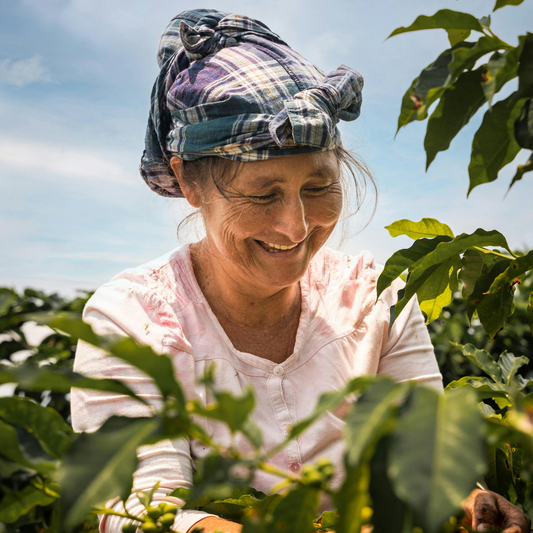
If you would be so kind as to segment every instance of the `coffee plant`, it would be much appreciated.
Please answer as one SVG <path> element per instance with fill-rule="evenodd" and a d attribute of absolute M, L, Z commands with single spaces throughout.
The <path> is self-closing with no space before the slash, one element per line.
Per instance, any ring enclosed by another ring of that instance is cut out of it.
<path fill-rule="evenodd" d="M 283 444 L 263 451 L 261 430 L 253 422 L 255 399 L 252 389 L 237 396 L 214 387 L 216 367 L 210 367 L 202 380 L 214 401 L 208 405 L 187 398 L 175 376 L 172 359 L 130 339 L 98 336 L 79 318 L 89 293 L 71 301 L 28 289 L 22 294 L 7 288 L 0 289 L 0 419 L 0 533 L 53 533 L 67 531 L 94 533 L 98 530 L 96 514 L 118 514 L 128 521 L 123 533 L 164 533 L 172 530 L 177 508 L 169 503 L 152 504 L 153 490 L 136 494 L 147 511 L 139 517 L 105 508 L 105 501 L 130 496 L 139 446 L 182 437 L 199 440 L 211 451 L 197 463 L 193 489 L 176 489 L 168 495 L 182 499 L 185 508 L 203 510 L 242 524 L 244 533 L 335 531 L 339 533 L 357 533 L 371 526 L 375 533 L 450 533 L 462 526 L 462 502 L 477 485 L 498 493 L 533 517 L 533 373 L 528 361 L 533 351 L 533 251 L 513 251 L 501 232 L 481 230 L 456 236 L 446 224 L 426 217 L 419 222 L 400 220 L 387 227 L 392 236 L 407 235 L 415 241 L 411 247 L 391 255 L 378 281 L 377 295 L 407 271 L 406 283 L 391 311 L 391 324 L 415 293 L 429 326 L 447 388 L 444 395 L 414 383 L 397 383 L 385 377 L 363 376 L 348 381 L 341 390 L 322 395 L 312 414 L 292 427 Z M 473 141 L 469 190 L 497 178 L 499 170 L 512 161 L 521 149 L 532 150 L 533 131 L 533 34 L 519 35 L 516 47 L 503 42 L 490 30 L 490 16 L 479 19 L 464 13 L 441 9 L 433 17 L 419 16 L 411 26 L 395 30 L 391 36 L 410 31 L 441 28 L 447 31 L 451 46 L 417 77 L 402 100 L 398 129 L 415 120 L 428 120 L 425 145 L 428 167 L 439 151 L 447 150 L 454 136 L 485 103 L 488 108 Z M 69 423 L 69 390 L 74 387 L 113 392 L 146 403 L 121 381 L 89 378 L 73 372 L 73 357 L 78 340 L 89 343 L 147 374 L 158 388 L 162 400 L 150 418 L 110 417 L 97 432 L 74 434 Z M 350 398 L 343 437 L 345 448 L 341 487 L 333 485 L 334 467 L 327 458 L 305 466 L 299 475 L 273 466 L 268 460 L 325 414 Z M 246 454 L 212 440 L 203 425 L 209 418 L 226 424 L 232 435 L 242 434 L 254 451 Z M 263 494 L 249 487 L 256 471 L 263 470 L 280 478 L 271 494 Z M 46 326 L 44 337 L 36 346 L 27 339 L 30 324 Z M 502 86 L 518 77 L 518 88 L 508 98 L 494 101 Z M 511 187 L 533 169 L 531 160 L 517 169 Z M 317 514 L 322 497 L 330 498 L 337 510 Z M 494 9 L 519 4 L 524 0 L 497 0 Z M 473 31 L 480 39 L 468 41 Z"/>

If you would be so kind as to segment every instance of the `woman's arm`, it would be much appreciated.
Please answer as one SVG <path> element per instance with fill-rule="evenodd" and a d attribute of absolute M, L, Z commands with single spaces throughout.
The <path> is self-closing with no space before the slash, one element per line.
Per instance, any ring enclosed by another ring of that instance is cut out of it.
<path fill-rule="evenodd" d="M 203 529 L 204 533 L 213 533 L 217 530 L 221 530 L 225 533 L 241 533 L 242 525 L 222 519 L 218 517 L 207 517 L 197 522 L 194 526 L 189 529 L 187 533 L 192 533 L 193 530 L 197 528 L 199 529 Z"/>

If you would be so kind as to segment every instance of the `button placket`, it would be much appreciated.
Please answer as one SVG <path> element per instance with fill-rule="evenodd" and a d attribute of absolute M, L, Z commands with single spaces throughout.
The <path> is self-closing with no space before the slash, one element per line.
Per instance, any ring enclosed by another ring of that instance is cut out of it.
<path fill-rule="evenodd" d="M 293 422 L 290 415 L 289 409 L 284 397 L 282 382 L 285 376 L 285 370 L 280 364 L 273 369 L 268 381 L 268 390 L 275 416 L 283 435 L 286 435 L 292 426 Z M 300 447 L 296 439 L 288 443 L 283 452 L 287 462 L 287 468 L 294 473 L 299 473 L 301 468 L 301 462 Z"/>

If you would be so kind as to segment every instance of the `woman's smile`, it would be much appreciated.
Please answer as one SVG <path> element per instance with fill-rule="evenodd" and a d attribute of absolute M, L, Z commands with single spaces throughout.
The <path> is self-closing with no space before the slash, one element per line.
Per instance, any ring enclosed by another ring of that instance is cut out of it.
<path fill-rule="evenodd" d="M 265 250 L 270 253 L 279 253 L 283 252 L 286 253 L 294 250 L 302 243 L 298 243 L 290 245 L 277 244 L 258 240 L 256 240 L 261 246 Z"/>

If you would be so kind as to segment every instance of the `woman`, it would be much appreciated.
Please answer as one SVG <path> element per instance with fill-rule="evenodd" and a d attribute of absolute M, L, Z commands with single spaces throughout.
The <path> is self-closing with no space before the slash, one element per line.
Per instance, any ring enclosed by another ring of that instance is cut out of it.
<path fill-rule="evenodd" d="M 155 84 L 141 172 L 150 188 L 163 196 L 183 197 L 201 212 L 206 228 L 206 238 L 146 265 L 123 272 L 95 292 L 83 314 L 97 332 L 126 334 L 172 356 L 177 374 L 188 396 L 209 401 L 198 381 L 211 361 L 217 361 L 216 386 L 238 392 L 250 383 L 255 387 L 258 405 L 253 417 L 264 433 L 266 450 L 282 441 L 291 425 L 308 415 L 323 391 L 339 389 L 350 378 L 365 374 L 388 374 L 399 380 L 417 380 L 442 391 L 442 380 L 420 310 L 413 299 L 388 333 L 389 308 L 394 302 L 397 284 L 385 291 L 375 306 L 376 269 L 369 253 L 353 257 L 322 248 L 339 218 L 345 194 L 344 174 L 355 176 L 363 170 L 341 146 L 337 124 L 339 120 L 355 120 L 359 115 L 363 80 L 357 72 L 343 66 L 327 76 L 291 49 L 262 23 L 246 17 L 205 10 L 184 12 L 173 19 L 162 37 L 158 56 L 161 72 Z M 179 440 L 141 448 L 133 493 L 161 482 L 156 501 L 178 486 L 191 487 L 193 462 L 208 452 L 199 442 Z M 294 441 L 271 460 L 274 464 L 297 473 L 303 464 L 326 455 L 339 467 L 342 460 L 342 413 L 328 413 L 300 439 Z M 139 416 L 146 413 L 135 402 L 109 394 L 75 390 L 72 399 L 73 424 L 77 431 L 93 431 L 112 415 Z M 123 364 L 82 343 L 77 353 L 75 369 L 90 375 L 122 379 L 148 400 L 158 401 L 151 382 Z M 238 531 L 240 526 L 197 511 L 178 512 L 175 530 Z M 527 525 L 520 512 L 498 511 L 496 496 L 483 494 L 476 508 L 493 511 L 499 517 L 517 517 Z M 206 426 L 214 440 L 229 445 L 229 436 L 222 426 L 213 423 Z M 256 488 L 267 492 L 277 480 L 261 471 L 253 481 Z M 101 522 L 101 531 L 119 532 L 123 521 L 115 516 Z M 133 494 L 126 504 L 133 515 L 143 511 Z M 237 446 L 246 451 L 246 442 L 237 441 Z M 469 503 L 466 510 L 473 512 L 475 503 Z"/>

